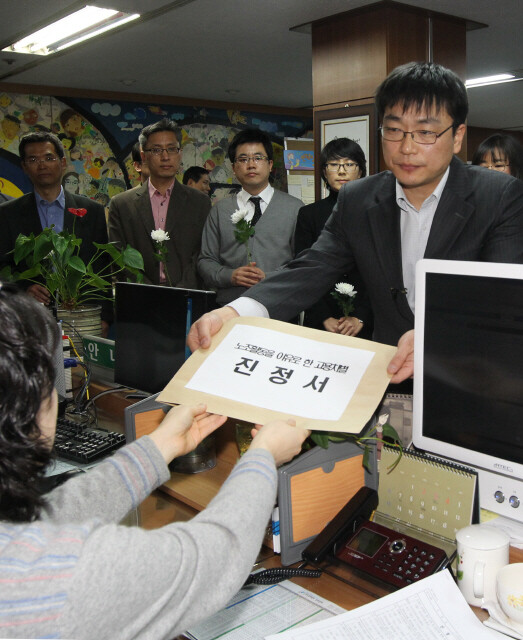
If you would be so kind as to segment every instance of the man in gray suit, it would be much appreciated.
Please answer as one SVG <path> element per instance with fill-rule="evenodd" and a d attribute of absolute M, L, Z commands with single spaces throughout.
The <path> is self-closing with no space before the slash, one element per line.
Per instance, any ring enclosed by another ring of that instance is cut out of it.
<path fill-rule="evenodd" d="M 217 302 L 221 305 L 227 304 L 293 258 L 294 254 L 293 241 L 297 214 L 303 204 L 300 200 L 273 188 L 268 182 L 273 163 L 273 147 L 268 135 L 256 129 L 247 129 L 239 132 L 230 143 L 228 154 L 235 174 L 243 189 L 236 195 L 218 202 L 212 209 L 204 228 L 201 253 L 198 262 L 198 269 L 207 287 L 217 291 Z M 248 248 L 235 238 L 235 225 L 230 217 L 236 210 L 246 212 L 244 219 L 250 223 L 254 233 L 248 241 Z"/>
<path fill-rule="evenodd" d="M 375 321 L 374 340 L 394 345 L 401 337 L 398 356 L 388 367 L 397 382 L 412 374 L 414 307 L 414 267 L 420 258 L 523 263 L 523 183 L 507 175 L 464 164 L 454 156 L 461 148 L 468 109 L 466 90 L 461 80 L 451 71 L 434 63 L 410 63 L 394 69 L 377 90 L 376 99 L 385 162 L 391 170 L 346 184 L 340 191 L 337 205 L 316 243 L 276 274 L 225 309 L 203 317 L 192 328 L 189 340 L 190 347 L 206 346 L 226 318 L 238 315 L 265 315 L 284 320 L 314 302 L 348 269 L 357 266 L 370 296 Z"/>
<path fill-rule="evenodd" d="M 174 123 L 166 118 L 144 128 L 139 137 L 143 165 L 147 165 L 150 173 L 149 179 L 140 186 L 112 197 L 109 208 L 109 239 L 122 248 L 129 245 L 141 252 L 144 262 L 144 283 L 159 285 L 171 282 L 173 286 L 188 288 L 202 288 L 196 270 L 196 262 L 200 248 L 202 230 L 210 208 L 210 200 L 203 193 L 180 184 L 175 178 L 181 162 L 181 151 Z M 155 255 L 156 251 L 150 232 L 160 229 L 170 236 L 164 243 L 167 250 L 167 274 Z"/>

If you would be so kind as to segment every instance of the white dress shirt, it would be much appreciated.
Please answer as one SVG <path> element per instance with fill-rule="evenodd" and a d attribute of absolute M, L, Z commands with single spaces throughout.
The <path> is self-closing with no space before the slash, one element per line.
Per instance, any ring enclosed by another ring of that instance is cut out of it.
<path fill-rule="evenodd" d="M 237 194 L 237 201 L 240 209 L 247 209 L 248 213 L 245 217 L 245 221 L 250 221 L 254 215 L 254 203 L 249 200 L 254 196 L 243 189 Z M 260 204 L 262 216 L 272 198 L 274 193 L 274 188 L 270 184 L 256 196 L 261 198 Z"/>

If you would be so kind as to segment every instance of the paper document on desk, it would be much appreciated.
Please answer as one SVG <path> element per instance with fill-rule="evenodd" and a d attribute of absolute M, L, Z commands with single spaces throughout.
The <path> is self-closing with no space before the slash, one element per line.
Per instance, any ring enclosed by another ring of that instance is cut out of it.
<path fill-rule="evenodd" d="M 241 589 L 233 598 L 224 609 L 188 630 L 183 634 L 193 640 L 262 640 L 268 632 L 277 633 L 289 628 L 308 624 L 313 620 L 323 620 L 345 611 L 341 607 L 285 579 L 281 584 L 269 585 L 250 585 Z"/>
<path fill-rule="evenodd" d="M 380 402 L 389 382 L 386 368 L 396 349 L 391 346 L 272 320 L 257 318 L 237 318 L 228 322 L 214 338 L 210 349 L 196 351 L 184 364 L 159 396 L 158 402 L 193 404 L 206 401 L 209 411 L 250 422 L 263 424 L 271 420 L 292 417 L 300 425 L 319 430 L 360 433 Z"/>
<path fill-rule="evenodd" d="M 449 571 L 444 570 L 382 598 L 356 609 L 323 621 L 275 635 L 268 635 L 265 640 L 436 640 L 498 640 L 506 637 L 494 631 L 487 629 L 478 619 L 461 594 Z"/>

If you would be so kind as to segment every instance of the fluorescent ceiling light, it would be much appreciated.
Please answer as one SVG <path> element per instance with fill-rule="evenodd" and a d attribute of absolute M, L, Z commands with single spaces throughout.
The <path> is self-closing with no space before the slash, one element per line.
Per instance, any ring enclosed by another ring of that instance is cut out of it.
<path fill-rule="evenodd" d="M 505 73 L 489 76 L 468 80 L 466 80 L 465 84 L 467 88 L 479 86 L 483 86 L 493 84 L 497 84 L 506 82 L 510 82 L 516 80 L 515 76 L 512 74 Z"/>
<path fill-rule="evenodd" d="M 34 54 L 39 55 L 48 55 L 88 39 L 140 17 L 140 14 L 128 14 L 114 10 L 90 6 L 85 7 L 47 26 L 7 47 L 2 51 Z"/>

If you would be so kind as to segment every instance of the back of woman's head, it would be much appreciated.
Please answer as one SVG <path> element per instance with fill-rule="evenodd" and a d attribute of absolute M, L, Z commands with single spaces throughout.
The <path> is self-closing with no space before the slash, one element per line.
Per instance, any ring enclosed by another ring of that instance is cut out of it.
<path fill-rule="evenodd" d="M 50 458 L 50 446 L 41 436 L 36 418 L 42 402 L 51 396 L 55 378 L 54 355 L 59 339 L 57 325 L 49 311 L 25 293 L 17 291 L 13 284 L 0 283 L 0 451 L 0 517 L 5 520 L 26 521 L 36 518 L 44 502 L 38 490 L 38 482 Z"/>

